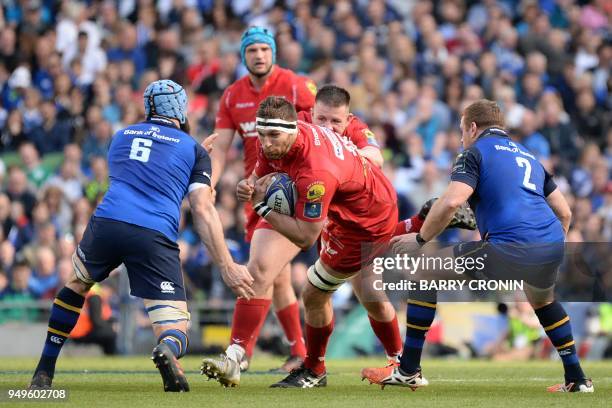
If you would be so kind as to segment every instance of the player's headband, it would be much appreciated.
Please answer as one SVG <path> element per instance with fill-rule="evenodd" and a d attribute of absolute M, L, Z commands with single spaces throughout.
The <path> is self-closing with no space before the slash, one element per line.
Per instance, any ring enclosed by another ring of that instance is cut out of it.
<path fill-rule="evenodd" d="M 297 121 L 287 121 L 277 118 L 266 118 L 256 117 L 256 129 L 261 132 L 275 130 L 282 132 L 293 134 L 293 133 L 297 133 Z"/>

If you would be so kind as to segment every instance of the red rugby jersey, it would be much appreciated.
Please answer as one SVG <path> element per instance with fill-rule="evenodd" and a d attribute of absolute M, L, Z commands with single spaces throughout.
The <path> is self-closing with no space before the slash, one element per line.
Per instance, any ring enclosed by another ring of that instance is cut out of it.
<path fill-rule="evenodd" d="M 238 132 L 243 139 L 244 149 L 245 178 L 251 174 L 257 160 L 257 133 L 255 125 L 256 112 L 260 103 L 268 96 L 281 96 L 285 98 L 295 106 L 297 111 L 308 110 L 312 108 L 317 89 L 313 81 L 307 78 L 298 75 L 290 70 L 284 69 L 276 65 L 260 91 L 255 89 L 248 75 L 237 80 L 225 90 L 220 101 L 219 108 L 216 118 L 216 129 L 231 129 Z"/>
<path fill-rule="evenodd" d="M 331 130 L 298 120 L 298 133 L 293 145 L 285 156 L 277 160 L 266 159 L 262 149 L 258 146 L 258 159 L 255 169 L 256 175 L 260 177 L 273 172 L 286 172 L 296 184 L 298 195 L 296 206 L 296 217 L 304 221 L 317 222 L 327 218 L 348 230 L 365 233 L 365 235 L 387 233 L 389 229 L 394 230 L 397 220 L 396 193 L 391 183 L 378 168 L 356 153 L 356 146 L 351 142 L 341 137 Z"/>

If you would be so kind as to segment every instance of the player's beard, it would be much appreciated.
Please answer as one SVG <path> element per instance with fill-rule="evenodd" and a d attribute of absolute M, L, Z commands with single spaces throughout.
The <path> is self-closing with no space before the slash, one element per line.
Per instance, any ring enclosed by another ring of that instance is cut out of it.
<path fill-rule="evenodd" d="M 246 66 L 249 73 L 257 78 L 261 78 L 264 77 L 269 74 L 272 68 L 273 64 L 270 64 L 268 68 L 265 72 L 261 73 L 256 72 L 249 67 L 248 65 Z"/>

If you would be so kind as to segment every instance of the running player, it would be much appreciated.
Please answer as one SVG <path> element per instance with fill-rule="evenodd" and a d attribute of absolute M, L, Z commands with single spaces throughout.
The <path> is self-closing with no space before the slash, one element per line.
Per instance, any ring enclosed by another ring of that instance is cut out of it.
<path fill-rule="evenodd" d="M 243 64 L 247 67 L 249 74 L 228 87 L 221 98 L 216 121 L 216 137 L 211 154 L 213 171 L 212 186 L 216 186 L 225 164 L 227 154 L 236 132 L 241 136 L 244 148 L 244 164 L 245 178 L 252 174 L 257 158 L 257 134 L 255 122 L 255 113 L 260 102 L 270 95 L 282 96 L 295 105 L 298 110 L 310 110 L 314 103 L 316 87 L 313 82 L 290 71 L 275 65 L 276 45 L 272 35 L 266 28 L 252 27 L 243 33 L 240 52 Z M 252 299 L 237 299 L 232 324 L 231 343 L 246 348 L 245 358 L 242 362 L 242 368 L 246 369 L 259 333 L 272 302 L 280 323 L 291 346 L 291 354 L 281 369 L 287 372 L 301 364 L 305 355 L 305 348 L 300 320 L 299 307 L 291 282 L 291 261 L 300 250 L 295 245 L 272 229 L 246 204 L 245 209 L 247 221 L 246 228 L 246 240 L 251 242 L 248 268 L 255 281 L 256 296 Z M 269 287 L 269 280 L 274 280 L 274 285 Z"/>
<path fill-rule="evenodd" d="M 321 237 L 320 259 L 308 270 L 309 284 L 304 288 L 303 297 L 305 308 L 307 357 L 301 367 L 293 371 L 283 380 L 272 386 L 305 388 L 325 386 L 327 381 L 324 359 L 326 347 L 333 328 L 333 314 L 331 304 L 331 296 L 335 290 L 358 273 L 362 267 L 362 254 L 367 264 L 376 252 L 362 253 L 362 245 L 369 243 L 375 246 L 384 245 L 393 235 L 397 222 L 396 192 L 380 169 L 358 154 L 355 145 L 339 136 L 331 130 L 299 121 L 294 107 L 283 98 L 269 97 L 260 106 L 257 113 L 257 129 L 261 144 L 255 173 L 238 184 L 238 199 L 253 201 L 255 210 L 280 233 L 300 248 L 309 248 Z M 271 173 L 277 171 L 286 172 L 296 183 L 298 194 L 295 218 L 273 212 L 262 201 Z M 225 384 L 232 384 L 236 378 L 236 365 L 242 351 L 236 348 L 217 359 L 205 359 L 203 370 L 205 374 Z"/>
<path fill-rule="evenodd" d="M 94 283 L 104 281 L 113 269 L 124 263 L 127 268 L 132 295 L 143 298 L 158 344 L 154 349 L 152 358 L 161 374 L 165 391 L 189 391 L 189 386 L 178 360 L 185 354 L 188 344 L 187 331 L 190 315 L 187 310 L 185 292 L 179 259 L 179 250 L 176 243 L 181 203 L 186 194 L 189 198 L 195 227 L 215 262 L 219 266 L 224 280 L 238 296 L 249 298 L 254 294 L 251 287 L 253 280 L 245 266 L 234 263 L 225 243 L 222 226 L 214 205 L 211 186 L 211 165 L 208 153 L 188 134 L 189 126 L 186 116 L 187 97 L 184 89 L 173 81 L 161 80 L 150 84 L 143 95 L 147 121 L 123 128 L 114 135 L 108 154 L 110 177 L 109 189 L 91 219 L 73 257 L 73 276 L 57 296 L 52 307 L 45 344 L 31 383 L 31 388 L 50 388 L 60 350 L 77 322 L 87 293 Z"/>

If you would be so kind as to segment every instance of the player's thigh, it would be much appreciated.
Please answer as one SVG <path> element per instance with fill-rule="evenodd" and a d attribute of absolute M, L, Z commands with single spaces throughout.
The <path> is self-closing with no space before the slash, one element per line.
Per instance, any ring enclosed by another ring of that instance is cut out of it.
<path fill-rule="evenodd" d="M 388 298 L 384 290 L 376 289 L 377 285 L 377 281 L 381 280 L 381 275 L 374 273 L 373 266 L 370 264 L 364 266 L 362 270 L 350 280 L 354 292 L 357 298 L 364 307 L 369 310 L 376 307 L 370 305 L 374 303 L 390 303 Z"/>
<path fill-rule="evenodd" d="M 300 249 L 280 233 L 272 229 L 262 228 L 257 228 L 254 233 L 251 241 L 249 261 L 247 265 L 249 271 L 255 280 L 255 285 L 266 288 L 272 285 L 274 281 L 279 274 L 292 259 L 296 256 Z"/>
<path fill-rule="evenodd" d="M 186 299 L 183 277 L 180 264 L 178 245 L 159 232 L 145 228 L 136 227 L 128 241 L 124 261 L 127 270 L 130 283 L 131 295 L 145 299 L 179 301 L 185 301 Z"/>
<path fill-rule="evenodd" d="M 107 278 L 111 271 L 118 267 L 122 262 L 121 252 L 124 228 L 127 224 L 102 218 L 92 216 L 86 228 L 82 239 L 78 245 L 75 253 L 72 258 L 74 273 L 77 279 L 87 285 L 91 285 L 96 282 L 100 282 Z"/>

